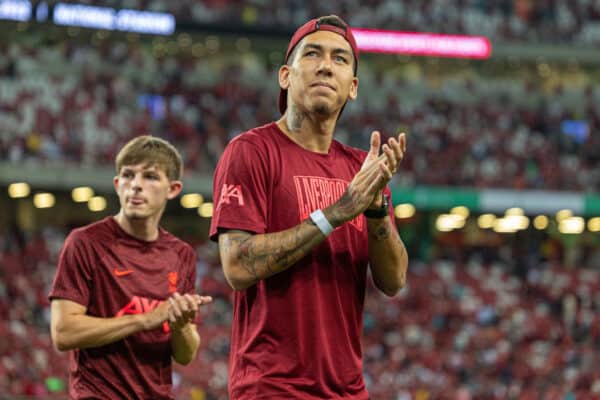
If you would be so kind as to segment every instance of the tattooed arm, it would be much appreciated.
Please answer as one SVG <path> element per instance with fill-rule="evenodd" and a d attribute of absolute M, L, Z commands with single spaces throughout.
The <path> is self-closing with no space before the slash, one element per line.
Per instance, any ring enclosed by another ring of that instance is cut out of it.
<path fill-rule="evenodd" d="M 369 235 L 369 253 L 370 267 L 375 285 L 385 294 L 389 296 L 393 296 L 406 284 L 406 275 L 408 263 L 408 256 L 404 245 L 389 216 L 381 219 L 375 219 L 367 218 L 367 223 Z"/>
<path fill-rule="evenodd" d="M 317 245 L 326 238 L 314 224 L 310 218 L 298 225 L 285 231 L 266 234 L 253 234 L 246 232 L 234 230 L 219 234 L 219 248 L 225 276 L 232 288 L 236 290 L 243 290 L 255 284 L 259 281 L 286 270 L 306 255 Z"/>
<path fill-rule="evenodd" d="M 232 288 L 242 290 L 291 267 L 325 239 L 325 236 L 310 218 L 297 225 L 284 231 L 264 234 L 256 234 L 235 230 L 227 231 L 219 235 L 219 248 L 225 276 Z M 352 219 L 363 211 L 371 204 L 376 193 L 381 190 L 383 178 L 380 162 L 375 162 L 357 173 L 344 194 L 338 201 L 322 211 L 330 224 L 335 228 Z"/>

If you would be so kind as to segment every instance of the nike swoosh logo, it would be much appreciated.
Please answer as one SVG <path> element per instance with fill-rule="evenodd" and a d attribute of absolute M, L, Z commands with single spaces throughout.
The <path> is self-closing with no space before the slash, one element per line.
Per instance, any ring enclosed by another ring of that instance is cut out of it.
<path fill-rule="evenodd" d="M 122 270 L 115 268 L 114 271 L 114 275 L 118 277 L 125 276 L 130 274 L 134 271 L 132 270 Z"/>

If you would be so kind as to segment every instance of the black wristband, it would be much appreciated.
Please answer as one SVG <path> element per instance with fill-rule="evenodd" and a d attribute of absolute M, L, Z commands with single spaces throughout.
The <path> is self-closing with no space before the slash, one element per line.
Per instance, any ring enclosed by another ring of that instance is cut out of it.
<path fill-rule="evenodd" d="M 372 210 L 368 209 L 363 212 L 363 216 L 364 215 L 368 218 L 376 219 L 380 219 L 384 218 L 389 215 L 388 202 L 388 196 L 384 194 L 383 197 L 382 207 L 378 209 Z"/>

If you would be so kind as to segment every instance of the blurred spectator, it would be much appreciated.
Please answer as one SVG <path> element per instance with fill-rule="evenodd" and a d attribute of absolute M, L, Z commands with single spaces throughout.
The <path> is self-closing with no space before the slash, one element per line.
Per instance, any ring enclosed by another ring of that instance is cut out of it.
<path fill-rule="evenodd" d="M 163 42 L 159 40 L 153 45 L 134 42 L 106 41 L 91 45 L 72 39 L 61 39 L 56 44 L 39 47 L 16 42 L 0 44 L 6 55 L 0 62 L 0 157 L 11 162 L 59 163 L 75 166 L 111 165 L 116 150 L 136 134 L 154 134 L 167 138 L 181 150 L 188 171 L 210 175 L 228 140 L 244 130 L 280 118 L 273 111 L 277 88 L 275 69 L 279 66 L 252 52 L 207 54 L 202 43 L 180 48 L 177 41 Z M 381 60 L 365 59 L 360 66 L 360 91 L 366 94 L 347 106 L 354 110 L 342 117 L 335 138 L 366 150 L 370 133 L 375 128 L 390 136 L 400 129 L 408 130 L 409 151 L 395 183 L 403 185 L 441 185 L 525 189 L 600 191 L 600 136 L 594 133 L 600 129 L 600 86 L 591 86 L 586 73 L 575 66 L 566 66 L 566 72 L 547 64 L 536 65 L 533 76 L 528 66 L 514 68 L 508 77 L 482 73 L 475 67 L 457 62 L 456 71 L 441 71 L 437 60 L 391 64 Z"/>
<path fill-rule="evenodd" d="M 199 1 L 188 0 L 169 2 L 165 0 L 129 0 L 125 2 L 114 0 L 83 0 L 78 2 L 120 8 L 130 8 L 174 13 L 178 21 L 232 26 L 269 27 L 283 27 L 291 31 L 307 20 L 321 15 L 336 14 L 356 27 L 455 34 L 484 35 L 495 41 L 512 42 L 516 41 L 583 44 L 595 44 L 600 42 L 600 6 L 597 2 L 588 0 L 561 1 L 553 0 L 494 0 L 490 1 L 472 0 L 403 0 L 372 0 L 360 2 L 353 0 L 341 0 L 322 2 L 317 0 L 305 1 Z"/>
<path fill-rule="evenodd" d="M 479 241 L 463 242 L 446 234 L 437 237 L 431 262 L 414 261 L 409 268 L 408 286 L 395 298 L 390 300 L 378 295 L 375 289 L 366 297 L 363 346 L 366 382 L 373 398 L 385 400 L 434 398 L 439 399 L 563 399 L 567 398 L 590 399 L 600 395 L 600 376 L 596 367 L 600 361 L 600 265 L 592 269 L 591 259 L 583 258 L 580 263 L 589 267 L 563 268 L 560 252 L 547 253 L 542 250 L 560 243 L 549 235 L 530 248 L 530 254 L 520 254 L 518 245 L 510 245 L 510 236 L 496 235 L 494 240 L 481 236 Z M 68 364 L 67 354 L 54 351 L 49 336 L 49 306 L 46 295 L 51 283 L 60 247 L 67 229 L 46 227 L 36 234 L 25 233 L 16 228 L 0 233 L 0 330 L 4 339 L 0 343 L 0 392 L 7 396 L 30 396 L 34 398 L 63 398 L 65 394 Z M 198 358 L 189 366 L 175 368 L 174 385 L 177 398 L 226 399 L 227 375 L 231 313 L 231 291 L 222 274 L 216 246 L 211 242 L 199 241 L 196 245 L 199 257 L 197 267 L 198 287 L 202 292 L 211 294 L 216 300 L 203 312 L 199 326 L 203 341 Z M 452 240 L 461 250 L 459 257 L 449 255 L 447 240 Z M 517 265 L 536 259 L 521 274 Z M 592 242 L 585 248 L 596 249 Z"/>

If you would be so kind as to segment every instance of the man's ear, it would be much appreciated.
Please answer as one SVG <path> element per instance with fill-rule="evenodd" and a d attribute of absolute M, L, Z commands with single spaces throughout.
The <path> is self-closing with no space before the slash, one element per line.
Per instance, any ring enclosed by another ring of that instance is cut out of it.
<path fill-rule="evenodd" d="M 278 79 L 279 81 L 279 85 L 281 89 L 286 90 L 288 89 L 290 84 L 289 81 L 290 69 L 289 65 L 285 64 L 280 67 L 279 72 Z"/>
<path fill-rule="evenodd" d="M 355 100 L 357 96 L 358 90 L 359 81 L 357 77 L 354 77 L 350 88 L 349 95 L 349 99 L 351 100 Z"/>
<path fill-rule="evenodd" d="M 170 181 L 169 186 L 169 190 L 167 196 L 168 200 L 170 200 L 178 196 L 181 192 L 183 187 L 183 183 L 182 182 L 178 180 L 173 180 L 175 181 Z"/>

